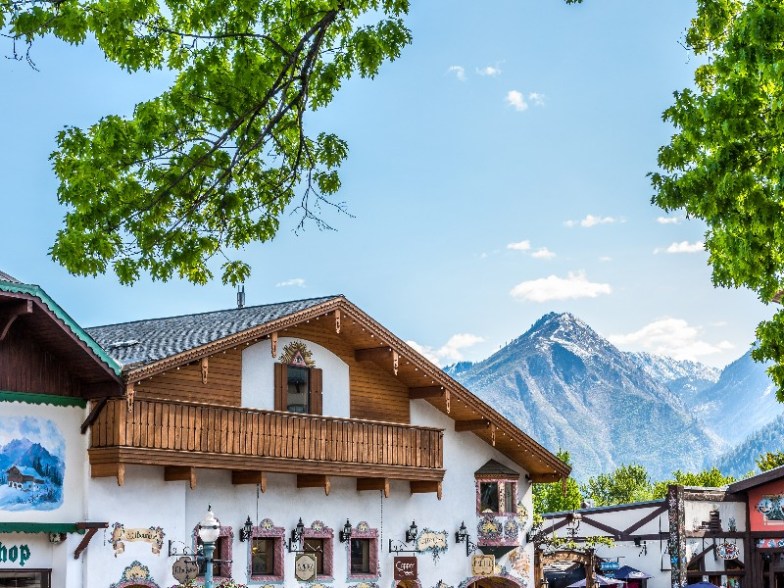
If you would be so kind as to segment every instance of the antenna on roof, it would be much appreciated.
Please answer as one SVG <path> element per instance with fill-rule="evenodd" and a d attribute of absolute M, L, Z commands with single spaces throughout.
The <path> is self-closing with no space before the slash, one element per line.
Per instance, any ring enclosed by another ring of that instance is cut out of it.
<path fill-rule="evenodd" d="M 242 286 L 238 288 L 237 295 L 237 307 L 238 309 L 242 309 L 245 305 L 245 292 L 244 283 Z"/>

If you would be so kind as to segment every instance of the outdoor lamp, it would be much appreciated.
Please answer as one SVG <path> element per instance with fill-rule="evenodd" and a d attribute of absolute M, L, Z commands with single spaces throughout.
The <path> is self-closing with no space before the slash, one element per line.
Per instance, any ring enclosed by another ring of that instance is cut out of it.
<path fill-rule="evenodd" d="M 339 532 L 339 542 L 344 543 L 350 540 L 352 535 L 352 527 L 350 521 L 347 519 L 342 531 Z"/>
<path fill-rule="evenodd" d="M 418 528 L 413 520 L 408 530 L 406 530 L 405 538 L 406 544 L 415 541 L 418 533 Z"/>
<path fill-rule="evenodd" d="M 301 546 L 299 545 L 303 537 L 305 528 L 303 523 L 301 517 L 300 517 L 297 524 L 295 528 L 291 530 L 290 538 L 287 543 L 287 548 L 289 552 L 297 552 Z"/>
<path fill-rule="evenodd" d="M 252 535 L 253 525 L 249 515 L 246 521 L 243 526 L 240 530 L 239 534 L 239 538 L 240 542 L 244 542 L 250 540 Z"/>
<path fill-rule="evenodd" d="M 213 588 L 213 556 L 215 549 L 215 545 L 220 533 L 220 523 L 215 517 L 209 505 L 208 510 L 204 518 L 198 525 L 198 534 L 204 546 L 205 568 L 205 588 Z"/>
<path fill-rule="evenodd" d="M 457 532 L 456 530 L 455 537 L 456 543 L 461 543 L 467 540 L 468 536 L 467 529 L 463 520 L 460 527 Z"/>

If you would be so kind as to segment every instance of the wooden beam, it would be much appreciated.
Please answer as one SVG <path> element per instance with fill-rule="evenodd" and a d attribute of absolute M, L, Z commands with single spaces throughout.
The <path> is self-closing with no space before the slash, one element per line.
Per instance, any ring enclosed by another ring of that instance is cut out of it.
<path fill-rule="evenodd" d="M 262 493 L 266 493 L 267 478 L 265 472 L 259 471 L 244 471 L 232 470 L 232 484 L 236 485 L 249 484 L 258 484 Z"/>
<path fill-rule="evenodd" d="M 103 409 L 106 405 L 108 400 L 107 398 L 101 398 L 92 409 L 85 420 L 81 425 L 80 431 L 83 436 L 87 431 L 90 426 L 95 422 Z"/>
<path fill-rule="evenodd" d="M 164 481 L 188 481 L 191 489 L 195 489 L 196 485 L 196 468 L 187 466 L 164 466 Z"/>
<path fill-rule="evenodd" d="M 82 540 L 75 550 L 74 553 L 74 559 L 79 559 L 81 554 L 87 547 L 89 543 L 92 538 L 97 532 L 99 528 L 89 528 L 86 532 Z"/>
<path fill-rule="evenodd" d="M 442 482 L 424 481 L 410 481 L 410 490 L 411 494 L 420 493 L 431 493 L 435 492 L 439 501 L 442 497 Z"/>
<path fill-rule="evenodd" d="M 2 331 L 0 331 L 0 342 L 4 340 L 12 325 L 19 316 L 33 313 L 33 304 L 32 300 L 24 300 L 8 307 L 8 311 L 3 313 L 2 319 L 5 321 L 4 324 L 0 323 L 2 327 Z"/>
<path fill-rule="evenodd" d="M 666 504 L 662 504 L 653 510 L 642 518 L 628 527 L 623 531 L 624 534 L 629 535 L 640 528 L 647 523 L 653 520 L 658 516 L 668 511 L 668 507 Z"/>
<path fill-rule="evenodd" d="M 488 429 L 492 426 L 489 420 L 483 419 L 476 419 L 478 420 L 455 421 L 455 431 L 457 432 L 474 431 Z"/>
<path fill-rule="evenodd" d="M 323 488 L 327 497 L 329 494 L 331 485 L 329 477 L 326 475 L 302 474 L 297 474 L 297 488 Z"/>
<path fill-rule="evenodd" d="M 107 477 L 116 477 L 118 486 L 124 486 L 125 466 L 123 463 L 97 463 L 95 464 L 91 464 L 90 469 L 92 478 Z"/>
<path fill-rule="evenodd" d="M 271 347 L 270 345 L 272 359 L 277 361 L 277 354 L 278 336 L 278 332 L 273 332 L 270 336 Z"/>
<path fill-rule="evenodd" d="M 445 395 L 446 391 L 442 386 L 426 386 L 424 387 L 412 387 L 408 389 L 409 399 L 423 399 L 441 397 Z"/>
<path fill-rule="evenodd" d="M 390 489 L 390 483 L 389 478 L 357 478 L 357 491 L 365 491 L 370 490 L 383 491 L 385 499 L 389 497 Z"/>
<path fill-rule="evenodd" d="M 383 346 L 381 347 L 359 349 L 355 350 L 355 359 L 358 361 L 384 361 L 392 359 L 392 355 L 393 351 L 391 347 L 387 346 Z"/>

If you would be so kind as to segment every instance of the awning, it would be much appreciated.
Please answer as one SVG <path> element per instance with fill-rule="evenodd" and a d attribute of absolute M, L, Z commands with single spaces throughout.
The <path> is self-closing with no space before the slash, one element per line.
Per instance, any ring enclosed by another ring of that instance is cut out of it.
<path fill-rule="evenodd" d="M 0 522 L 0 533 L 74 533 L 85 534 L 85 528 L 79 528 L 77 523 L 45 523 L 23 522 Z"/>

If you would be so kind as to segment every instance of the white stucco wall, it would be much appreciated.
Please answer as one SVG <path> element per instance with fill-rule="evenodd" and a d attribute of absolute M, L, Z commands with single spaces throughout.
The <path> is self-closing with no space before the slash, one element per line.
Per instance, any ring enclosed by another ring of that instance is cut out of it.
<path fill-rule="evenodd" d="M 148 542 L 125 542 L 125 552 L 116 554 L 102 533 L 94 538 L 84 561 L 87 578 L 84 588 L 105 588 L 118 581 L 124 569 L 136 560 L 147 566 L 155 583 L 161 587 L 172 585 L 171 565 L 175 559 L 166 556 L 167 541 L 173 540 L 175 545 L 190 544 L 192 531 L 210 504 L 222 524 L 231 526 L 234 534 L 232 571 L 235 579 L 247 582 L 249 544 L 239 542 L 239 529 L 249 514 L 255 525 L 267 517 L 286 530 L 286 539 L 300 516 L 308 528 L 317 519 L 334 530 L 334 580 L 330 586 L 356 586 L 361 582 L 348 580 L 348 553 L 336 536 L 347 517 L 355 527 L 361 520 L 379 530 L 381 577 L 377 585 L 387 588 L 393 586 L 393 555 L 388 552 L 389 539 L 402 541 L 406 530 L 414 519 L 420 530 L 427 528 L 448 533 L 448 550 L 436 564 L 428 553 L 418 554 L 420 582 L 423 588 L 435 586 L 440 579 L 454 587 L 471 576 L 471 558 L 466 556 L 464 544 L 455 544 L 454 534 L 463 520 L 476 542 L 476 501 L 474 472 L 492 458 L 520 472 L 519 494 L 531 513 L 531 495 L 525 472 L 472 433 L 454 433 L 454 422 L 422 400 L 412 402 L 411 417 L 415 425 L 444 427 L 444 456 L 447 470 L 443 486 L 443 498 L 440 502 L 434 493 L 411 495 L 408 482 L 392 481 L 388 499 L 379 491 L 357 492 L 355 478 L 331 477 L 331 495 L 325 496 L 322 489 L 296 489 L 296 475 L 268 474 L 266 493 L 259 494 L 255 485 L 232 485 L 229 471 L 197 470 L 197 487 L 192 491 L 185 482 L 164 482 L 162 467 L 128 467 L 125 485 L 119 488 L 113 478 L 89 480 L 89 519 L 123 523 L 127 527 L 162 527 L 166 534 L 163 553 L 154 555 Z M 300 586 L 294 576 L 294 554 L 285 553 L 285 586 Z M 523 585 L 532 586 L 533 550 L 527 545 L 522 551 L 529 564 Z M 498 570 L 509 559 L 508 554 L 498 562 Z"/>
<path fill-rule="evenodd" d="M 322 369 L 323 379 L 323 415 L 346 418 L 350 418 L 349 373 L 349 366 L 336 355 L 327 349 L 308 340 L 279 337 L 278 342 L 278 357 L 273 358 L 271 354 L 271 342 L 267 339 L 244 349 L 242 355 L 242 372 L 241 391 L 243 407 L 262 410 L 274 410 L 274 364 L 278 359 L 284 347 L 292 341 L 303 341 L 311 352 L 316 367 Z"/>

